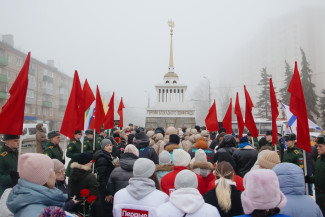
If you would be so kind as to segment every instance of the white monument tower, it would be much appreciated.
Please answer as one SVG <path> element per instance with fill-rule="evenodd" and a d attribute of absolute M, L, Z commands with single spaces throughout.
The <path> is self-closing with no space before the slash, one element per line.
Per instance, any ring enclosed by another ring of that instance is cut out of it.
<path fill-rule="evenodd" d="M 147 108 L 146 127 L 162 127 L 167 128 L 168 126 L 181 127 L 195 127 L 195 110 L 187 105 L 185 99 L 185 93 L 188 87 L 184 84 L 179 83 L 179 79 L 178 75 L 174 72 L 173 53 L 173 45 L 172 41 L 173 33 L 173 29 L 175 25 L 173 21 L 169 19 L 168 24 L 171 29 L 170 30 L 171 39 L 170 46 L 170 55 L 168 71 L 164 76 L 163 80 L 163 84 L 159 84 L 155 86 L 157 94 L 157 101 L 154 107 Z"/>

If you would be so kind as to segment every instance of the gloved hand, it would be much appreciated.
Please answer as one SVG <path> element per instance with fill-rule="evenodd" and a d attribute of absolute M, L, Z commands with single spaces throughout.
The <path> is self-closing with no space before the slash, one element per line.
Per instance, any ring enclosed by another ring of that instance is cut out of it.
<path fill-rule="evenodd" d="M 13 186 L 17 184 L 18 182 L 19 177 L 19 173 L 15 171 L 10 171 L 10 176 L 12 180 Z"/>
<path fill-rule="evenodd" d="M 305 183 L 311 183 L 311 179 L 310 176 L 306 175 L 308 176 L 305 176 Z"/>

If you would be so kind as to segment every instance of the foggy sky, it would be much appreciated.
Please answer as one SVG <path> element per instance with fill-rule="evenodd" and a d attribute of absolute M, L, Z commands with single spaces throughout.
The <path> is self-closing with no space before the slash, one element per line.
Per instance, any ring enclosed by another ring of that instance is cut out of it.
<path fill-rule="evenodd" d="M 310 7 L 325 7 L 325 1 L 285 0 L 278 0 L 268 1 L 260 0 L 216 1 L 170 0 L 160 1 L 144 0 L 96 1 L 74 0 L 58 0 L 54 1 L 44 0 L 0 0 L 1 9 L 0 18 L 0 35 L 7 34 L 14 34 L 15 48 L 26 52 L 31 51 L 32 57 L 44 62 L 49 59 L 55 60 L 55 65 L 59 70 L 73 77 L 74 70 L 78 70 L 81 82 L 87 78 L 93 90 L 98 83 L 101 92 L 115 92 L 118 97 L 122 96 L 125 105 L 134 108 L 131 114 L 138 114 L 138 118 L 130 120 L 144 124 L 144 114 L 147 103 L 149 91 L 151 106 L 156 99 L 154 85 L 161 83 L 164 75 L 168 70 L 170 37 L 167 23 L 168 19 L 173 19 L 175 23 L 173 42 L 174 46 L 174 61 L 175 71 L 179 76 L 180 82 L 188 85 L 187 99 L 191 99 L 191 94 L 199 84 L 208 84 L 203 76 L 209 77 L 212 88 L 221 85 L 226 86 L 232 83 L 235 75 L 226 72 L 227 65 L 237 63 L 238 51 L 253 39 L 260 29 L 266 24 L 288 13 Z"/>

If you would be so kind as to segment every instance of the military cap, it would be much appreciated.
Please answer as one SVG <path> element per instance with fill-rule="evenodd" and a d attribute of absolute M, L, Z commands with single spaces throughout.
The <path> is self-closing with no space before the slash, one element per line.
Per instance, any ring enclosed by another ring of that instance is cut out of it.
<path fill-rule="evenodd" d="M 272 130 L 268 130 L 267 132 L 266 130 L 266 135 L 272 135 Z"/>
<path fill-rule="evenodd" d="M 104 132 L 104 128 L 102 128 L 101 127 L 100 132 Z"/>
<path fill-rule="evenodd" d="M 247 132 L 247 136 L 251 136 L 251 133 L 249 132 Z"/>
<path fill-rule="evenodd" d="M 50 139 L 56 136 L 60 136 L 60 135 L 59 131 L 52 131 L 48 133 L 48 138 Z"/>
<path fill-rule="evenodd" d="M 284 137 L 285 141 L 291 141 L 296 140 L 296 134 L 292 133 L 290 134 L 286 134 Z"/>
<path fill-rule="evenodd" d="M 85 131 L 85 134 L 88 135 L 93 134 L 93 130 L 88 129 L 88 130 Z"/>
<path fill-rule="evenodd" d="M 3 139 L 4 141 L 9 140 L 19 139 L 21 137 L 18 135 L 5 134 L 3 137 Z"/>
<path fill-rule="evenodd" d="M 74 134 L 81 134 L 83 132 L 80 130 L 76 130 Z"/>
<path fill-rule="evenodd" d="M 325 144 L 325 135 L 321 135 L 317 137 L 316 142 L 318 144 Z"/>

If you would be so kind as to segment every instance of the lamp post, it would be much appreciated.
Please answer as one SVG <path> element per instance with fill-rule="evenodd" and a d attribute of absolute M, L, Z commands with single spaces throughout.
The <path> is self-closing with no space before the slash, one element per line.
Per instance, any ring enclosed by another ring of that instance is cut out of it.
<path fill-rule="evenodd" d="M 211 99 L 210 94 L 210 81 L 207 77 L 203 76 L 203 78 L 205 78 L 208 82 L 208 88 L 209 88 L 208 92 L 209 98 L 208 102 L 209 104 L 208 108 L 210 108 L 210 97 Z"/>

